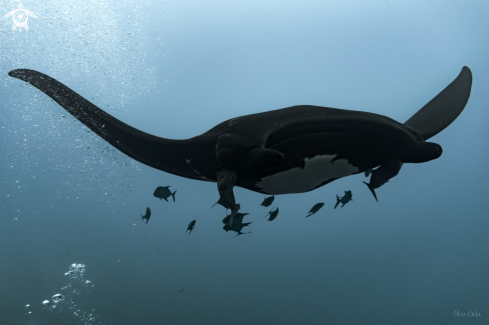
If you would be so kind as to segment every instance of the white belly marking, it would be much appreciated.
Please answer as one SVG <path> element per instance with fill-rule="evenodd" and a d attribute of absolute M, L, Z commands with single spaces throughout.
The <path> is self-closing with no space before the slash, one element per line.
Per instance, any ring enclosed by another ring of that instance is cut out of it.
<path fill-rule="evenodd" d="M 310 159 L 308 158 L 304 159 L 305 165 L 303 169 L 298 167 L 269 176 L 262 178 L 256 185 L 269 194 L 279 195 L 277 194 L 300 193 L 310 191 L 318 186 L 322 183 L 328 180 L 351 175 L 359 171 L 357 167 L 351 164 L 345 159 L 341 159 L 331 162 L 337 155 L 324 155 L 314 157 Z"/>

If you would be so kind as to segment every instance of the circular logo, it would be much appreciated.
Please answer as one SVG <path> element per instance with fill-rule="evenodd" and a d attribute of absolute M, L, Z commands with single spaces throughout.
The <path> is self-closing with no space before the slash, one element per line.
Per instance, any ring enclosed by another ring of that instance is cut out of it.
<path fill-rule="evenodd" d="M 18 9 L 14 12 L 13 17 L 13 21 L 16 26 L 20 28 L 24 27 L 27 23 L 28 19 L 28 13 L 23 9 Z"/>
<path fill-rule="evenodd" d="M 20 32 L 24 28 L 27 32 L 29 29 L 28 22 L 29 16 L 33 17 L 34 18 L 38 18 L 35 14 L 23 8 L 22 4 L 19 4 L 18 9 L 13 10 L 9 12 L 3 17 L 1 18 L 6 18 L 12 16 L 13 21 L 12 30 L 16 30 L 18 28 Z"/>

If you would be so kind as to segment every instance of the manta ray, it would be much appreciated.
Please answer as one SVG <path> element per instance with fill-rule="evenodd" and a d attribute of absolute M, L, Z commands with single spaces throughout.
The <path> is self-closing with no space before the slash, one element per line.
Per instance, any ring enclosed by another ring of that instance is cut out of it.
<path fill-rule="evenodd" d="M 373 169 L 369 185 L 372 192 L 400 172 L 403 163 L 422 163 L 439 158 L 442 153 L 442 146 L 427 140 L 440 132 L 453 122 L 463 110 L 470 96 L 472 77 L 469 67 L 463 67 L 457 78 L 403 124 L 388 117 L 374 113 L 308 105 L 300 105 L 232 118 L 221 123 L 202 134 L 186 140 L 173 140 L 155 136 L 136 129 L 105 112 L 60 82 L 40 72 L 27 69 L 18 69 L 9 72 L 9 76 L 25 81 L 43 92 L 103 139 L 126 155 L 144 164 L 171 174 L 191 179 L 217 183 L 219 198 L 218 203 L 231 211 L 230 225 L 241 206 L 235 202 L 233 187 L 237 186 L 268 195 L 309 192 L 340 178 Z"/>

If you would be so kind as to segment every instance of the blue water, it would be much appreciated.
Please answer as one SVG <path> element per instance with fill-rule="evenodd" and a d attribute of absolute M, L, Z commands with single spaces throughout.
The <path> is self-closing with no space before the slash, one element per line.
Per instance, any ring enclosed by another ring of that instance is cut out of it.
<path fill-rule="evenodd" d="M 156 1 L 46 0 L 22 2 L 23 8 L 37 15 L 28 19 L 29 30 L 12 30 L 12 16 L 1 20 L 0 43 L 0 324 L 7 324 L 487 324 L 489 315 L 488 203 L 489 76 L 488 1 L 347 0 L 317 1 L 249 1 L 188 0 Z M 222 230 L 225 208 L 212 205 L 219 199 L 216 184 L 180 178 L 140 164 L 111 147 L 40 91 L 6 74 L 16 68 L 31 68 L 52 76 L 127 124 L 154 135 L 175 139 L 191 138 L 230 118 L 296 105 L 306 104 L 372 112 L 404 122 L 457 77 L 464 64 L 472 70 L 474 78 L 471 97 L 463 113 L 448 128 L 430 140 L 444 147 L 441 158 L 424 164 L 405 164 L 399 175 L 377 191 L 378 204 L 362 181 L 367 179 L 361 174 L 341 179 L 309 193 L 276 196 L 273 206 L 279 207 L 280 213 L 272 223 L 264 218 L 270 208 L 260 207 L 264 195 L 235 187 L 235 195 L 252 233 L 240 236 Z M 157 200 L 152 194 L 157 186 L 169 186 L 178 190 L 175 203 Z M 341 195 L 351 189 L 354 201 L 334 210 L 337 194 Z M 66 275 L 73 263 L 85 265 L 83 278 Z M 18 1 L 0 2 L 0 16 L 18 8 Z M 319 201 L 326 204 L 319 212 L 307 219 L 303 216 Z M 63 294 L 61 303 L 41 306 L 55 294 Z M 148 224 L 140 222 L 147 206 L 153 211 Z M 191 235 L 185 232 L 191 219 L 197 222 Z"/>

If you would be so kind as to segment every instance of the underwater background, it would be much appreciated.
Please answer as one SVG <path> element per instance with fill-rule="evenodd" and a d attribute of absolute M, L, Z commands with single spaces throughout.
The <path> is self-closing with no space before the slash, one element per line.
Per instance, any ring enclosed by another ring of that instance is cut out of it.
<path fill-rule="evenodd" d="M 22 2 L 22 7 L 38 17 L 28 17 L 29 30 L 12 29 L 12 17 L 1 19 L 0 52 L 0 324 L 372 324 L 488 324 L 489 314 L 489 218 L 489 109 L 489 2 L 440 0 L 303 0 L 299 1 L 173 0 L 169 1 L 31 0 Z M 276 196 L 270 208 L 261 207 L 264 195 L 235 187 L 234 193 L 252 233 L 240 236 L 223 230 L 224 207 L 212 206 L 219 198 L 216 184 L 182 178 L 145 166 L 117 151 L 36 88 L 6 74 L 16 68 L 36 69 L 58 80 L 120 120 L 147 133 L 173 139 L 193 138 L 229 118 L 303 104 L 372 112 L 384 115 L 403 123 L 455 79 L 464 65 L 473 72 L 472 94 L 464 111 L 450 126 L 430 140 L 443 146 L 443 156 L 424 164 L 405 164 L 398 176 L 377 190 L 378 204 L 362 181 L 369 180 L 362 174 L 344 178 L 307 193 Z M 176 202 L 158 200 L 152 193 L 160 185 L 177 191 Z M 341 196 L 350 189 L 354 199 L 342 208 L 333 209 L 337 194 Z M 19 8 L 20 1 L 0 1 L 0 17 Z M 273 206 L 281 209 L 276 219 L 270 222 L 264 217 Z M 324 207 L 309 218 L 304 218 L 313 205 L 324 201 Z M 148 224 L 140 219 L 148 206 L 153 211 Z M 197 222 L 191 235 L 185 232 L 191 219 Z M 57 303 L 52 298 L 56 293 L 64 297 Z"/>

